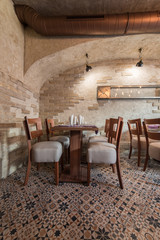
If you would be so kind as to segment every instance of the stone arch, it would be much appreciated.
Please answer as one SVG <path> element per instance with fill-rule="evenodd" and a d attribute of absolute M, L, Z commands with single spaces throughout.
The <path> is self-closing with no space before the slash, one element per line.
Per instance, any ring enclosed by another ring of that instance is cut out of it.
<path fill-rule="evenodd" d="M 159 43 L 159 35 L 156 35 L 156 41 L 155 38 L 155 34 L 142 35 L 136 35 L 120 37 L 102 38 L 90 41 L 67 48 L 53 54 L 47 56 L 38 60 L 29 68 L 24 77 L 24 82 L 33 88 L 38 93 L 45 82 L 51 78 L 62 73 L 67 70 L 84 65 L 86 61 L 85 56 L 86 51 L 89 55 L 89 63 L 92 63 L 101 61 L 121 59 L 138 59 L 138 51 L 139 47 L 144 48 L 143 58 L 152 60 L 153 59 L 159 59 L 159 53 L 158 49 L 160 48 Z"/>

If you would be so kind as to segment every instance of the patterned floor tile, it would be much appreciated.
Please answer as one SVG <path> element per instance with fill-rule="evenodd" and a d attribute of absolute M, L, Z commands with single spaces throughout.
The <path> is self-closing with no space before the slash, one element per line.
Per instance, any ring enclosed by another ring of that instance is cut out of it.
<path fill-rule="evenodd" d="M 121 158 L 124 186 L 124 190 L 120 189 L 117 175 L 112 173 L 111 168 L 103 165 L 92 167 L 91 174 L 91 182 L 90 186 L 73 183 L 60 183 L 58 187 L 54 185 L 54 170 L 52 166 L 44 166 L 37 172 L 36 167 L 32 167 L 28 185 L 24 187 L 23 184 L 26 168 L 22 168 L 7 178 L 0 181 L 0 239 L 7 240 L 30 240 L 38 239 L 75 240 L 84 239 L 82 240 L 99 239 L 104 240 L 108 239 L 125 240 L 159 240 L 160 224 L 160 163 L 153 160 L 149 161 L 149 166 L 145 173 L 143 170 L 144 159 L 142 158 L 141 167 L 137 167 L 137 156 L 133 154 L 132 159 L 128 160 L 128 152 L 124 152 Z"/>

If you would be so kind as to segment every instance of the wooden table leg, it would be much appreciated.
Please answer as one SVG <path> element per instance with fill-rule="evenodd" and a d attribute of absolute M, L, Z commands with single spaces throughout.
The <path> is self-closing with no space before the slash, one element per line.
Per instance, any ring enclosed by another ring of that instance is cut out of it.
<path fill-rule="evenodd" d="M 60 181 L 65 182 L 80 182 L 84 181 L 83 172 L 81 166 L 81 160 L 82 142 L 82 131 L 78 130 L 77 130 L 72 131 L 71 129 L 70 134 L 70 164 L 67 168 L 67 165 L 66 167 L 62 173 L 60 179 Z"/>
<path fill-rule="evenodd" d="M 82 136 L 82 132 L 80 131 L 71 131 L 70 134 L 70 175 L 75 178 L 79 178 L 80 174 L 80 170 L 81 156 L 81 146 Z"/>
<path fill-rule="evenodd" d="M 60 177 L 60 181 L 65 182 L 86 182 L 87 180 L 87 168 L 83 166 L 81 166 L 82 142 L 82 131 L 74 130 L 75 131 L 70 131 L 70 165 L 65 167 L 64 171 L 62 172 Z"/>

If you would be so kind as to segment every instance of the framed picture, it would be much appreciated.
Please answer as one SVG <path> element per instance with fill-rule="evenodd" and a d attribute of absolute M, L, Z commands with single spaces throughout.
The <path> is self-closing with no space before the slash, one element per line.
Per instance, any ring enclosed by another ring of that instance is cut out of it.
<path fill-rule="evenodd" d="M 110 87 L 106 86 L 98 86 L 97 89 L 97 99 L 107 99 L 111 97 L 111 91 Z"/>

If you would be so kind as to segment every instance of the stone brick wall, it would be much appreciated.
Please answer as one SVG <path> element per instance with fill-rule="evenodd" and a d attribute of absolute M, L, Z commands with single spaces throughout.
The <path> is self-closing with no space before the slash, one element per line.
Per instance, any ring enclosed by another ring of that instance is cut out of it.
<path fill-rule="evenodd" d="M 39 95 L 35 94 L 25 85 L 20 81 L 0 71 L 0 131 L 0 178 L 4 178 L 13 172 L 25 162 L 27 154 L 27 150 L 26 139 L 23 126 L 23 121 L 25 114 L 29 117 L 39 117 Z"/>
<path fill-rule="evenodd" d="M 127 119 L 142 118 L 140 119 L 158 117 L 160 116 L 160 100 L 147 100 L 143 99 L 139 100 L 132 100 L 128 99 L 124 100 L 97 100 L 97 86 L 104 85 L 147 85 L 151 84 L 155 85 L 160 83 L 159 77 L 160 75 L 160 70 L 157 62 L 157 65 L 151 67 L 151 62 L 146 62 L 144 68 L 139 68 L 135 67 L 135 60 L 116 60 L 111 62 L 105 61 L 92 64 L 92 70 L 86 74 L 85 70 L 85 66 L 74 68 L 64 72 L 55 78 L 51 78 L 42 86 L 40 93 L 40 116 L 43 121 L 47 117 L 54 118 L 56 123 L 68 123 L 70 115 L 73 114 L 78 116 L 79 114 L 84 115 L 85 123 L 98 125 L 100 134 L 103 134 L 105 119 L 106 118 L 122 116 L 124 118 L 123 141 L 124 147 L 128 147 L 128 134 Z M 88 137 L 88 131 L 84 134 Z"/>
<path fill-rule="evenodd" d="M 24 116 L 27 115 L 31 117 L 37 117 L 39 114 L 39 95 L 34 93 L 27 85 L 23 83 L 24 51 L 24 31 L 23 27 L 18 20 L 15 14 L 13 6 L 13 2 L 10 0 L 1 0 L 0 3 L 0 178 L 4 178 L 13 172 L 25 162 L 27 154 L 26 138 L 24 132 L 23 126 L 22 124 Z"/>
<path fill-rule="evenodd" d="M 14 76 L 14 77 L 23 81 L 23 77 L 24 55 L 24 31 L 23 27 L 20 23 L 15 13 L 12 0 L 1 0 L 0 3 L 0 71 L 2 71 L 9 74 L 10 76 Z"/>

